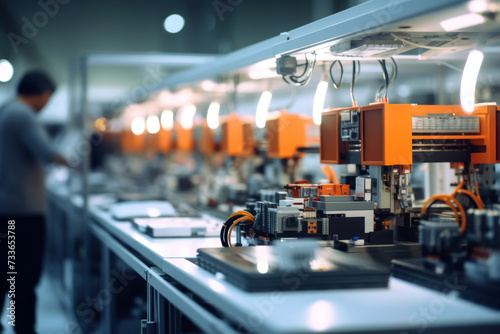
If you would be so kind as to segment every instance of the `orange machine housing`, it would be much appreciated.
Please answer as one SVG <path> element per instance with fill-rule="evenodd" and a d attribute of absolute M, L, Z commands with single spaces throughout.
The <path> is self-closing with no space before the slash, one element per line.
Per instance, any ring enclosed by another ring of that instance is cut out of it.
<path fill-rule="evenodd" d="M 147 146 L 152 149 L 156 152 L 161 153 L 167 153 L 173 149 L 172 130 L 166 130 L 161 127 L 158 133 L 152 134 L 147 134 Z"/>
<path fill-rule="evenodd" d="M 322 196 L 334 196 L 349 195 L 350 193 L 350 185 L 338 184 L 321 184 L 318 186 L 319 190 L 319 195 Z"/>
<path fill-rule="evenodd" d="M 350 195 L 350 186 L 342 184 L 319 184 L 296 183 L 292 184 L 288 184 L 284 186 L 288 194 L 289 195 L 294 198 L 301 198 L 301 190 L 305 188 L 318 188 L 318 196 L 335 196 Z"/>
<path fill-rule="evenodd" d="M 469 140 L 472 147 L 471 160 L 472 164 L 487 164 L 500 162 L 500 145 L 498 141 L 500 137 L 500 109 L 495 103 L 477 104 L 473 113 L 465 113 L 459 105 L 422 105 L 375 103 L 359 108 L 361 119 L 360 127 L 361 137 L 361 164 L 386 166 L 395 165 L 411 165 L 413 161 L 413 143 L 418 141 L 431 142 L 437 140 Z M 352 110 L 352 108 L 340 108 L 329 110 L 323 113 L 320 135 L 320 158 L 322 163 L 340 164 L 347 163 L 348 143 L 341 140 L 340 131 L 340 111 L 345 110 Z M 427 116 L 432 114 L 447 114 L 460 117 L 465 116 L 474 116 L 479 118 L 479 133 L 442 133 L 430 133 L 412 133 L 412 116 Z"/>
<path fill-rule="evenodd" d="M 250 157 L 254 155 L 254 144 L 253 131 L 251 123 L 245 121 L 237 115 L 238 114 L 234 112 L 227 116 L 222 117 L 221 126 L 221 144 L 220 142 L 221 151 L 225 154 L 232 157 Z"/>
<path fill-rule="evenodd" d="M 320 127 L 320 159 L 321 163 L 334 164 L 343 164 L 347 163 L 347 157 L 348 143 L 341 141 L 340 126 L 340 112 L 344 110 L 355 110 L 359 108 L 336 108 L 334 109 L 330 108 L 322 113 L 322 119 Z"/>
<path fill-rule="evenodd" d="M 209 155 L 215 153 L 216 151 L 216 143 L 214 130 L 210 129 L 205 121 L 200 127 L 201 127 L 200 139 L 199 137 L 198 141 L 198 148 L 201 153 L 205 155 Z"/>
<path fill-rule="evenodd" d="M 177 122 L 176 129 L 176 148 L 181 151 L 188 152 L 193 152 L 195 149 L 195 142 L 193 136 L 193 129 L 184 129 L 179 122 L 178 124 Z"/>
<path fill-rule="evenodd" d="M 130 130 L 125 130 L 121 132 L 121 148 L 123 153 L 126 154 L 142 153 L 145 148 L 145 135 L 144 133 L 140 135 L 136 135 Z"/>
<path fill-rule="evenodd" d="M 500 156 L 498 140 L 500 139 L 499 132 L 499 109 L 495 103 L 486 103 L 484 104 L 477 104 L 474 111 L 471 113 L 464 112 L 461 106 L 455 105 L 415 105 L 413 108 L 413 116 L 426 116 L 430 114 L 450 114 L 458 116 L 474 116 L 479 117 L 479 126 L 480 132 L 472 134 L 441 134 L 419 135 L 413 135 L 413 140 L 441 140 L 446 139 L 451 140 L 455 139 L 460 140 L 469 139 L 473 147 L 471 154 L 471 163 L 476 164 L 487 164 L 500 162 Z"/>
<path fill-rule="evenodd" d="M 268 153 L 268 157 L 272 158 L 287 159 L 297 157 L 297 148 L 307 146 L 306 141 L 306 132 L 308 124 L 311 120 L 308 118 L 295 114 L 291 114 L 286 111 L 281 111 L 279 116 L 273 119 L 267 120 L 266 126 L 267 130 L 267 136 L 269 144 Z"/>
<path fill-rule="evenodd" d="M 360 107 L 361 122 L 360 126 L 361 136 L 361 165 L 377 165 L 381 166 L 394 165 L 411 165 L 413 160 L 412 157 L 412 104 L 407 104 L 376 103 Z"/>

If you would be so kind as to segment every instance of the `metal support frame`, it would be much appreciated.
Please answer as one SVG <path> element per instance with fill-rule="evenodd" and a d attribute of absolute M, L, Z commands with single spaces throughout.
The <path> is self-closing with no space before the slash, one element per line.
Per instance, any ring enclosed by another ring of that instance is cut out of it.
<path fill-rule="evenodd" d="M 159 84 L 158 89 L 171 88 L 196 82 L 206 79 L 214 78 L 220 75 L 228 75 L 244 68 L 262 61 L 285 55 L 297 53 L 311 52 L 319 48 L 326 48 L 335 42 L 347 38 L 360 36 L 367 37 L 385 31 L 400 31 L 409 32 L 419 30 L 413 27 L 416 18 L 423 21 L 419 24 L 436 23 L 441 19 L 449 18 L 446 13 L 464 14 L 468 12 L 467 7 L 468 0 L 423 0 L 419 1 L 405 0 L 394 1 L 378 0 L 372 0 L 290 31 L 241 49 L 220 57 L 216 61 L 174 74 Z M 411 22 L 412 27 L 404 30 L 397 28 Z"/>
<path fill-rule="evenodd" d="M 222 320 L 216 317 L 197 303 L 181 292 L 172 284 L 165 280 L 164 275 L 165 275 L 158 267 L 153 267 L 149 272 L 149 282 L 158 292 L 162 296 L 169 301 L 170 304 L 191 320 L 201 329 L 206 333 L 223 334 L 238 333 Z M 175 311 L 173 314 L 169 312 L 169 315 L 172 315 L 176 318 Z M 168 328 L 178 328 L 177 325 L 170 327 Z"/>
<path fill-rule="evenodd" d="M 181 314 L 187 317 L 195 324 L 206 333 L 223 334 L 238 333 L 223 321 L 212 314 L 175 287 L 175 283 L 167 281 L 166 274 L 157 267 L 149 267 L 117 241 L 108 233 L 100 227 L 95 224 L 91 224 L 90 228 L 92 232 L 102 243 L 108 252 L 112 252 L 126 263 L 147 282 L 148 302 L 148 316 L 147 321 L 142 323 L 146 329 L 145 333 L 149 334 L 180 333 L 181 319 Z M 105 324 L 104 329 L 106 334 L 114 333 Z M 106 321 L 112 324 L 112 318 Z M 106 314 L 112 315 L 112 310 L 105 312 L 111 312 Z M 110 262 L 104 259 L 105 262 Z"/>

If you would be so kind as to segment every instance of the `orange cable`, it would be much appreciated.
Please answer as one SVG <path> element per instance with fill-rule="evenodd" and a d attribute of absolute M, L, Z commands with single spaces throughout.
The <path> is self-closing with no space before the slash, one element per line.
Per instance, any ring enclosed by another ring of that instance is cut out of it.
<path fill-rule="evenodd" d="M 334 184 L 339 184 L 338 178 L 336 173 L 333 167 L 331 166 L 322 166 L 321 168 L 326 177 L 327 177 L 328 181 Z"/>
<path fill-rule="evenodd" d="M 231 234 L 234 227 L 240 222 L 244 221 L 248 221 L 249 223 L 247 224 L 251 224 L 255 221 L 252 219 L 248 219 L 248 217 L 242 217 L 235 220 L 235 221 L 231 226 L 228 233 L 227 239 L 229 246 L 229 247 L 233 247 L 231 241 Z"/>

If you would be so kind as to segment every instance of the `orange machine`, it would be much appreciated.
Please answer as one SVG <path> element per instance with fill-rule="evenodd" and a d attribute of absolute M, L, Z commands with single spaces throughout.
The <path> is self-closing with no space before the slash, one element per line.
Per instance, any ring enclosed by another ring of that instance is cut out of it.
<path fill-rule="evenodd" d="M 123 154 L 140 153 L 144 152 L 145 147 L 145 135 L 144 133 L 140 135 L 136 135 L 130 130 L 125 130 L 121 132 L 121 146 Z"/>
<path fill-rule="evenodd" d="M 461 133 L 452 129 L 446 129 L 446 133 L 439 132 L 443 130 L 437 130 L 433 132 L 427 131 L 427 133 L 413 133 L 413 137 L 414 146 L 419 145 L 424 145 L 431 141 L 440 141 L 446 145 L 446 141 L 455 141 L 453 144 L 469 145 L 471 151 L 470 156 L 472 164 L 487 164 L 500 162 L 500 156 L 499 152 L 500 146 L 497 141 L 500 139 L 499 128 L 499 116 L 500 108 L 494 103 L 477 104 L 474 111 L 470 114 L 464 112 L 460 106 L 438 106 L 414 105 L 412 115 L 415 116 L 424 117 L 423 121 L 431 115 L 453 115 L 453 122 L 464 129 Z"/>
<path fill-rule="evenodd" d="M 178 124 L 177 122 L 175 129 L 176 144 L 176 148 L 181 151 L 188 152 L 193 152 L 195 149 L 195 142 L 193 136 L 193 129 L 184 129 L 179 122 Z"/>
<path fill-rule="evenodd" d="M 167 153 L 173 149 L 172 130 L 167 130 L 160 128 L 159 132 L 154 134 L 147 134 L 147 144 L 148 148 L 152 149 L 156 152 L 161 153 Z"/>
<path fill-rule="evenodd" d="M 268 157 L 273 158 L 286 159 L 300 156 L 296 150 L 301 147 L 307 147 L 319 142 L 317 131 L 317 127 L 312 122 L 312 118 L 296 114 L 291 114 L 284 110 L 280 112 L 278 117 L 268 120 L 266 125 L 267 131 L 267 137 L 269 142 Z"/>
<path fill-rule="evenodd" d="M 237 115 L 238 114 L 234 112 L 227 116 L 221 117 L 221 151 L 225 154 L 232 157 L 252 157 L 254 154 L 254 142 L 252 124 L 244 120 Z"/>
<path fill-rule="evenodd" d="M 297 183 L 292 184 L 288 184 L 284 186 L 289 196 L 296 198 L 304 198 L 309 197 L 318 198 L 321 196 L 341 196 L 350 194 L 350 186 L 342 184 L 319 184 Z"/>
<path fill-rule="evenodd" d="M 200 152 L 205 155 L 210 155 L 216 152 L 217 144 L 215 139 L 215 135 L 214 130 L 210 129 L 205 121 L 204 123 L 200 125 L 200 135 L 198 139 L 198 143 L 197 145 Z"/>
<path fill-rule="evenodd" d="M 321 127 L 320 158 L 322 163 L 338 164 L 353 163 L 364 165 L 390 166 L 395 165 L 411 165 L 414 160 L 420 162 L 457 162 L 469 160 L 472 164 L 500 163 L 499 126 L 500 120 L 497 116 L 500 110 L 494 103 L 476 105 L 474 112 L 470 114 L 464 112 L 460 106 L 448 105 L 422 105 L 375 103 L 358 108 L 345 108 L 331 109 L 323 113 Z M 354 117 L 359 114 L 359 120 L 354 121 L 349 116 Z M 355 159 L 357 153 L 361 157 Z M 359 139 L 355 137 L 359 133 Z"/>
<path fill-rule="evenodd" d="M 319 190 L 319 195 L 322 196 L 335 196 L 350 195 L 350 185 L 342 184 L 321 184 L 318 186 Z"/>
<path fill-rule="evenodd" d="M 341 140 L 340 130 L 341 132 L 340 123 L 340 112 L 344 110 L 359 110 L 359 108 L 330 108 L 322 113 L 322 121 L 320 127 L 320 159 L 322 163 L 335 164 L 347 164 L 347 159 L 348 143 Z"/>
<path fill-rule="evenodd" d="M 361 120 L 360 136 L 361 134 L 361 165 L 412 165 L 412 105 L 408 104 L 400 104 L 378 103 L 360 107 Z"/>

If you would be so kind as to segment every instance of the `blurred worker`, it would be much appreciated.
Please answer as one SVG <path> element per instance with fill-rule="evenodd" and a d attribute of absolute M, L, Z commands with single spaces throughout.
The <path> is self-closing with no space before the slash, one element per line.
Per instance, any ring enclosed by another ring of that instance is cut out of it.
<path fill-rule="evenodd" d="M 42 71 L 35 70 L 26 73 L 17 86 L 17 97 L 0 107 L 0 273 L 0 310 L 7 310 L 7 320 L 17 333 L 28 334 L 34 333 L 36 297 L 34 288 L 38 282 L 41 273 L 45 236 L 45 218 L 46 206 L 43 164 L 57 163 L 67 165 L 66 161 L 51 147 L 47 133 L 37 120 L 36 116 L 44 107 L 55 90 L 55 85 L 49 76 Z M 4 306 L 4 292 L 8 295 L 7 301 Z"/>

